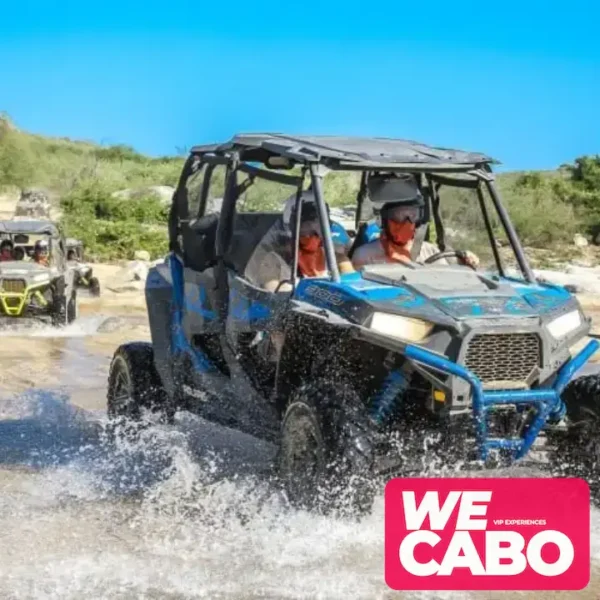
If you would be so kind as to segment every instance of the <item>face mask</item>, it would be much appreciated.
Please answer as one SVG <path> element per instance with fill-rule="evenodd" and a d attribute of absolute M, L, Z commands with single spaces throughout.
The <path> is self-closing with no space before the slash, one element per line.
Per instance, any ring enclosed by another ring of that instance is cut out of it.
<path fill-rule="evenodd" d="M 389 220 L 387 226 L 391 240 L 396 244 L 401 245 L 405 245 L 413 239 L 415 232 L 415 225 L 409 221 L 400 222 Z"/>
<path fill-rule="evenodd" d="M 299 239 L 299 245 L 301 250 L 307 252 L 316 252 L 320 248 L 321 244 L 321 240 L 318 235 L 312 234 L 313 235 L 301 236 Z"/>

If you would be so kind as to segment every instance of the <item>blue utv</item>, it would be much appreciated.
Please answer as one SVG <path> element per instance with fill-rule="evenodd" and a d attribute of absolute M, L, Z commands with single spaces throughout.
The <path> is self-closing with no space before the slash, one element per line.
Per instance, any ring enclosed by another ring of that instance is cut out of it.
<path fill-rule="evenodd" d="M 371 504 L 374 481 L 386 476 L 419 472 L 437 457 L 453 464 L 495 466 L 523 462 L 542 448 L 561 462 L 572 456 L 591 471 L 597 459 L 587 444 L 595 438 L 600 409 L 600 380 L 597 376 L 573 377 L 598 349 L 597 340 L 585 341 L 591 327 L 576 298 L 563 288 L 537 281 L 495 186 L 491 159 L 483 154 L 432 147 L 404 140 L 268 134 L 237 135 L 228 143 L 193 147 L 181 174 L 169 217 L 170 250 L 164 261 L 150 270 L 145 287 L 152 343 L 131 342 L 118 348 L 111 363 L 108 386 L 108 415 L 129 424 L 154 411 L 170 422 L 178 410 L 194 411 L 206 419 L 277 444 L 277 476 L 292 503 L 306 507 L 347 505 L 363 511 Z M 379 208 L 370 195 L 369 180 L 374 177 L 410 178 L 420 191 L 425 206 L 415 240 L 412 263 L 371 264 L 353 273 L 339 274 L 327 204 L 328 179 L 345 170 L 356 185 L 356 234 L 350 255 L 372 235 Z M 288 234 L 291 291 L 268 291 L 253 284 L 245 271 L 254 252 L 274 230 L 284 237 L 281 203 L 286 185 L 296 197 L 296 212 Z M 314 194 L 329 276 L 302 279 L 297 270 L 303 192 L 309 188 Z M 455 246 L 475 244 L 482 263 L 478 270 L 458 264 L 462 250 L 452 250 L 446 238 Z M 419 246 L 435 241 L 439 251 L 417 263 Z M 278 204 L 266 190 L 268 185 L 281 191 Z M 217 196 L 223 199 L 219 210 L 208 210 Z"/>

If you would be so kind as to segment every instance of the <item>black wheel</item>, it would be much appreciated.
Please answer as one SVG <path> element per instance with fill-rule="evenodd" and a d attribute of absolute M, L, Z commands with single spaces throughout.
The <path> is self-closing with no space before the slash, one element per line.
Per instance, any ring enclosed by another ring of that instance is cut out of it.
<path fill-rule="evenodd" d="M 53 302 L 51 316 L 52 320 L 52 324 L 56 327 L 60 327 L 65 326 L 68 322 L 68 314 L 66 298 L 64 297 L 55 297 Z"/>
<path fill-rule="evenodd" d="M 113 357 L 109 371 L 107 401 L 107 410 L 109 418 L 113 420 L 124 420 L 136 422 L 140 421 L 145 410 L 158 415 L 163 422 L 172 422 L 173 415 L 167 395 L 163 388 L 160 378 L 154 364 L 153 349 L 149 343 L 128 343 L 119 347 Z"/>
<path fill-rule="evenodd" d="M 585 478 L 590 485 L 591 491 L 597 501 L 600 497 L 600 375 L 596 374 L 577 378 L 568 385 L 562 395 L 567 411 L 566 415 L 568 427 L 566 434 L 553 436 L 554 448 L 552 455 L 553 466 L 560 474 Z"/>
<path fill-rule="evenodd" d="M 374 483 L 371 479 L 373 463 L 372 429 L 365 408 L 357 394 L 349 388 L 324 381 L 316 381 L 294 391 L 283 419 L 281 441 L 278 459 L 278 473 L 290 503 L 296 507 L 327 512 L 336 511 L 344 514 L 361 515 L 371 509 L 374 493 Z"/>
<path fill-rule="evenodd" d="M 94 296 L 100 296 L 100 283 L 98 279 L 99 278 L 93 277 L 89 280 L 89 290 L 91 295 Z"/>
<path fill-rule="evenodd" d="M 72 323 L 77 319 L 78 315 L 78 311 L 77 296 L 75 290 L 71 296 L 67 304 L 66 313 L 66 319 L 67 323 Z"/>
<path fill-rule="evenodd" d="M 59 327 L 64 326 L 68 324 L 68 304 L 65 292 L 65 284 L 64 277 L 59 277 L 52 285 L 52 297 L 51 316 L 53 325 Z"/>

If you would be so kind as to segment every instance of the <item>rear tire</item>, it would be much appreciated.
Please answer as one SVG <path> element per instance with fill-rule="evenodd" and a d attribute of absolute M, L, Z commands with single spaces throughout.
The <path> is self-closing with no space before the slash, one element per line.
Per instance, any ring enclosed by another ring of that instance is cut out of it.
<path fill-rule="evenodd" d="M 100 287 L 100 283 L 98 279 L 99 278 L 93 277 L 89 280 L 89 290 L 91 295 L 97 297 L 98 295 L 99 297 L 101 292 Z"/>
<path fill-rule="evenodd" d="M 568 385 L 563 393 L 562 398 L 565 404 L 568 427 L 567 433 L 557 438 L 554 452 L 553 461 L 556 469 L 563 475 L 581 477 L 588 481 L 593 496 L 597 499 L 600 495 L 600 375 L 596 374 L 577 378 Z"/>
<path fill-rule="evenodd" d="M 145 411 L 149 411 L 154 414 L 159 416 L 159 421 L 171 423 L 174 415 L 154 363 L 153 349 L 151 344 L 139 342 L 125 344 L 119 347 L 113 357 L 109 372 L 107 398 L 107 409 L 109 420 L 126 422 L 130 425 L 139 424 Z"/>
<path fill-rule="evenodd" d="M 278 457 L 278 473 L 290 503 L 299 508 L 348 514 L 355 516 L 364 514 L 371 509 L 374 495 L 374 485 L 371 479 L 373 463 L 373 450 L 371 425 L 359 396 L 350 388 L 323 381 L 317 381 L 294 390 L 282 423 L 281 445 Z"/>

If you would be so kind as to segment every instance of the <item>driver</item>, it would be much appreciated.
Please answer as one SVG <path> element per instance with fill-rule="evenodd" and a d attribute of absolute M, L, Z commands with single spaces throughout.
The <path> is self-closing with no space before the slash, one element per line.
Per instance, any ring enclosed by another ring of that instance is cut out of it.
<path fill-rule="evenodd" d="M 14 261 L 13 252 L 14 246 L 12 241 L 8 239 L 4 239 L 0 244 L 0 262 Z"/>
<path fill-rule="evenodd" d="M 34 262 L 43 266 L 49 266 L 49 253 L 48 242 L 45 240 L 38 240 L 35 244 L 33 258 Z"/>
<path fill-rule="evenodd" d="M 441 251 L 435 244 L 423 241 L 417 257 L 412 257 L 412 253 L 417 226 L 421 225 L 424 217 L 424 201 L 414 179 L 393 177 L 384 179 L 375 179 L 371 185 L 371 197 L 375 206 L 380 205 L 381 237 L 361 246 L 355 250 L 352 260 L 354 268 L 358 269 L 368 264 L 393 263 L 408 263 L 412 261 L 422 263 Z M 465 252 L 461 258 L 457 258 L 458 263 L 476 269 L 479 265 L 479 258 L 471 252 Z M 438 262 L 442 264 L 449 264 L 445 258 L 440 258 Z"/>

